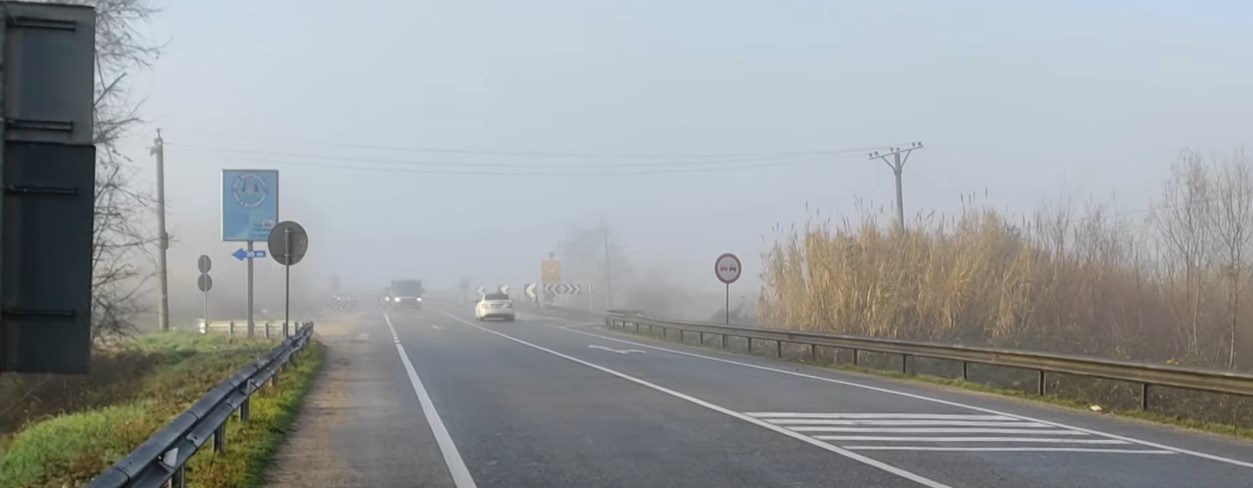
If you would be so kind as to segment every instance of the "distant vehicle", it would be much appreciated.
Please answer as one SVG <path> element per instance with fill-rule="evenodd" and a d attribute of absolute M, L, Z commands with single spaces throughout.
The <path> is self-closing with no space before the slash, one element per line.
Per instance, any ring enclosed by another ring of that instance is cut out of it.
<path fill-rule="evenodd" d="M 497 318 L 509 321 L 515 321 L 515 313 L 512 301 L 508 294 L 501 293 L 490 293 L 483 296 L 476 306 L 475 311 L 475 316 L 477 320 L 481 321 L 493 318 Z"/>
<path fill-rule="evenodd" d="M 402 309 L 421 310 L 424 291 L 421 280 L 404 279 L 402 280 L 393 280 L 390 285 L 386 290 L 383 298 L 385 307 L 392 309 Z"/>

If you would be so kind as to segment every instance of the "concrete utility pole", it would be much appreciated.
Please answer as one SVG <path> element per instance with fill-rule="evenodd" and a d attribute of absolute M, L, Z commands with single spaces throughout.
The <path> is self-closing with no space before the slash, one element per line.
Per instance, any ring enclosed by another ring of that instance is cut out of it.
<path fill-rule="evenodd" d="M 160 297 L 158 313 L 159 330 L 166 331 L 170 330 L 168 299 L 168 282 L 167 251 L 169 247 L 169 237 L 166 231 L 165 216 L 163 139 L 158 128 L 154 146 L 149 151 L 156 156 L 157 213 L 158 231 L 158 258 Z"/>
<path fill-rule="evenodd" d="M 608 235 L 609 233 L 607 225 L 602 221 L 602 226 L 605 266 L 606 296 L 606 309 L 613 309 L 613 296 L 612 277 L 610 253 L 610 249 Z"/>
<path fill-rule="evenodd" d="M 895 177 L 895 197 L 898 226 L 900 230 L 905 230 L 905 221 L 903 203 L 902 176 L 903 168 L 913 150 L 924 148 L 922 142 L 914 142 L 905 147 L 894 147 L 884 154 L 877 151 L 868 154 L 870 160 L 880 159 L 892 169 Z M 887 156 L 893 156 L 890 162 Z"/>

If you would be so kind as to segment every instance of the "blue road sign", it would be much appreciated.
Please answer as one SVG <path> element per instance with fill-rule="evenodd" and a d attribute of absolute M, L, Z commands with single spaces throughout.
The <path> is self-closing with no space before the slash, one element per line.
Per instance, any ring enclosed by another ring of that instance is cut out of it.
<path fill-rule="evenodd" d="M 227 241 L 267 241 L 271 229 L 278 223 L 278 170 L 222 170 L 222 240 Z"/>
<path fill-rule="evenodd" d="M 250 252 L 242 248 L 239 249 L 230 255 L 234 257 L 238 260 L 243 261 L 249 258 L 264 258 L 268 255 L 265 250 L 255 250 L 250 253 Z"/>

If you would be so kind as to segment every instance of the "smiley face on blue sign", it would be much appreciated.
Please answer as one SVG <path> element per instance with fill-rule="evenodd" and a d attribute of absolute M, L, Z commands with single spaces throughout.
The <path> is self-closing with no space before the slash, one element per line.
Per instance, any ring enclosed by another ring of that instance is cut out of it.
<path fill-rule="evenodd" d="M 278 221 L 278 172 L 274 170 L 224 170 L 222 184 L 222 228 L 224 241 L 264 241 L 268 239 L 269 233 Z"/>

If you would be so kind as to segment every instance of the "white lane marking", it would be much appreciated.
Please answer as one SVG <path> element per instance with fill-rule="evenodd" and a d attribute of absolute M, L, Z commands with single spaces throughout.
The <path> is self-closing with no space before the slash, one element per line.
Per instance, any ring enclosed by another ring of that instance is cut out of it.
<path fill-rule="evenodd" d="M 617 350 L 603 346 L 595 345 L 589 345 L 588 348 L 594 349 L 598 349 L 620 354 L 626 355 L 632 353 L 638 353 L 643 354 L 647 352 L 642 350 L 637 349 L 633 349 Z"/>
<path fill-rule="evenodd" d="M 916 399 L 939 404 L 968 409 L 985 413 L 1006 416 L 1084 432 L 1192 456 L 1253 469 L 1253 463 L 1134 438 L 1065 424 L 952 401 L 842 380 L 754 364 L 708 356 L 625 340 L 594 333 L 562 327 L 557 327 L 562 330 L 635 346 L 718 362 L 806 378 Z"/>
<path fill-rule="evenodd" d="M 919 433 L 978 434 L 1018 434 L 1087 436 L 1088 434 L 1072 430 L 1050 429 L 983 428 L 941 427 L 937 428 L 927 427 L 906 427 L 902 428 L 892 427 L 799 427 L 791 429 L 800 432 L 834 432 L 857 433 Z"/>
<path fill-rule="evenodd" d="M 422 408 L 423 413 L 435 437 L 446 464 L 457 488 L 476 488 L 476 485 L 438 413 L 434 406 L 432 401 L 398 337 L 389 316 L 384 312 L 385 321 L 393 336 L 395 345 L 413 388 Z"/>
<path fill-rule="evenodd" d="M 950 486 L 877 460 L 792 431 L 674 390 L 580 359 L 483 327 L 450 314 L 444 313 L 448 317 L 469 326 L 505 339 L 611 375 L 711 410 L 770 430 L 876 468 L 931 488 L 951 488 Z"/>
<path fill-rule="evenodd" d="M 1111 448 L 1063 447 L 965 447 L 940 446 L 844 446 L 848 449 L 864 451 L 922 451 L 945 452 L 1068 452 L 1093 453 L 1142 454 L 1159 454 L 1176 455 L 1176 452 L 1164 450 L 1127 449 Z"/>
<path fill-rule="evenodd" d="M 442 330 L 444 329 L 440 326 L 432 324 L 431 327 L 432 329 L 437 330 Z"/>
<path fill-rule="evenodd" d="M 953 414 L 890 413 L 811 413 L 789 412 L 744 412 L 748 415 L 760 418 L 811 419 L 929 419 L 1007 421 L 1016 420 L 1008 416 L 997 415 Z"/>
<path fill-rule="evenodd" d="M 1128 442 L 1115 439 L 1088 439 L 1054 438 L 1014 437 L 939 437 L 917 436 L 857 436 L 835 435 L 820 435 L 815 437 L 821 440 L 844 441 L 872 441 L 895 442 L 995 442 L 1024 443 L 1058 443 L 1081 444 L 1131 444 Z"/>
<path fill-rule="evenodd" d="M 764 419 L 771 423 L 781 425 L 816 425 L 873 426 L 956 426 L 979 427 L 1038 427 L 1042 428 L 1053 427 L 1046 424 L 1040 423 L 1017 421 L 971 421 L 949 420 L 915 420 L 911 419 L 899 420 L 826 420 L 796 419 Z"/>

